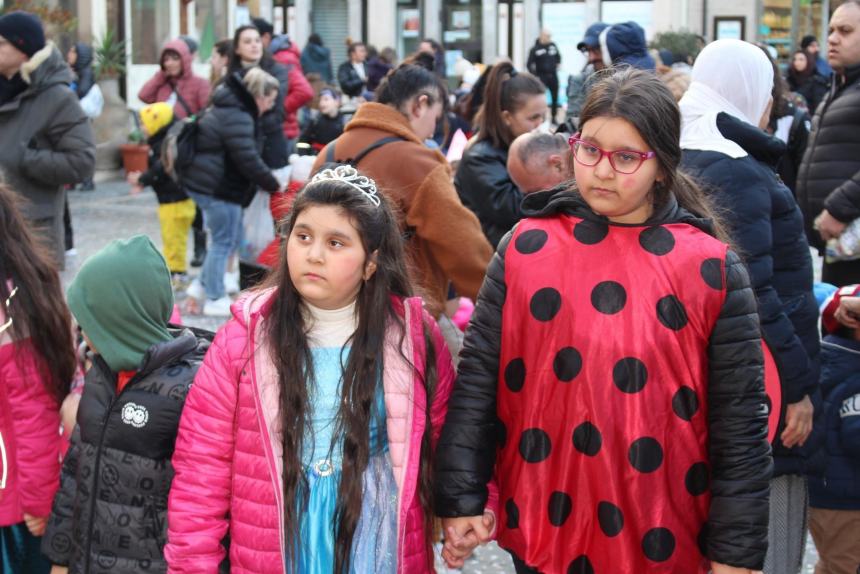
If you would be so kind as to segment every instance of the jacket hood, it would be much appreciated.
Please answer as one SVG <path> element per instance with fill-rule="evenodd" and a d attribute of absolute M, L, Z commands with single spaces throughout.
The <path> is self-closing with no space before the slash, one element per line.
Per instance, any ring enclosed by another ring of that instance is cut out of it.
<path fill-rule="evenodd" d="M 34 54 L 32 58 L 23 64 L 20 71 L 22 79 L 31 86 L 31 90 L 39 91 L 56 84 L 62 84 L 71 85 L 74 79 L 73 73 L 54 44 L 49 42 L 46 46 Z"/>
<path fill-rule="evenodd" d="M 238 107 L 252 114 L 255 120 L 259 117 L 258 108 L 254 98 L 247 89 L 238 72 L 227 76 L 224 82 L 215 92 L 212 98 L 212 104 L 217 107 Z"/>
<path fill-rule="evenodd" d="M 271 54 L 275 54 L 282 51 L 289 51 L 300 57 L 300 53 L 297 46 L 293 43 L 287 34 L 281 34 L 272 39 L 269 49 Z"/>
<path fill-rule="evenodd" d="M 629 65 L 635 68 L 646 70 L 656 70 L 656 64 L 654 60 L 648 53 L 644 30 L 636 23 L 631 21 L 610 26 L 602 31 L 599 36 L 604 62 L 607 66 L 623 64 Z"/>
<path fill-rule="evenodd" d="M 80 71 L 92 66 L 93 62 L 93 50 L 90 45 L 82 42 L 78 42 L 75 44 L 77 55 L 77 59 L 74 68 L 76 72 L 80 73 Z"/>
<path fill-rule="evenodd" d="M 721 134 L 727 139 L 736 143 L 755 159 L 768 165 L 775 169 L 780 160 L 786 153 L 787 145 L 778 138 L 769 134 L 763 130 L 721 111 L 717 116 L 716 125 Z"/>
<path fill-rule="evenodd" d="M 308 43 L 305 48 L 303 54 L 313 60 L 320 62 L 324 62 L 328 60 L 330 56 L 330 48 L 311 43 Z"/>
<path fill-rule="evenodd" d="M 609 223 L 609 219 L 594 212 L 588 205 L 579 193 L 574 184 L 565 182 L 549 190 L 529 194 L 525 196 L 521 207 L 524 217 L 538 218 L 564 214 L 602 223 Z M 648 220 L 641 225 L 654 225 L 674 223 L 685 223 L 697 228 L 713 237 L 714 231 L 711 220 L 697 216 L 680 206 L 672 195 L 666 205 L 656 210 Z M 626 224 L 612 224 L 622 226 L 629 226 Z"/>
<path fill-rule="evenodd" d="M 159 56 L 159 64 L 163 58 L 165 51 L 171 50 L 177 52 L 180 56 L 182 67 L 182 72 L 180 78 L 191 78 L 193 75 L 192 57 L 187 45 L 182 39 L 175 39 L 166 43 L 162 49 Z"/>
<path fill-rule="evenodd" d="M 174 302 L 169 273 L 165 260 L 148 237 L 139 235 L 126 240 L 113 241 L 86 261 L 67 291 L 68 305 L 81 328 L 113 372 L 126 371 L 140 368 L 145 355 L 152 346 L 172 339 L 167 327 L 173 308 Z"/>

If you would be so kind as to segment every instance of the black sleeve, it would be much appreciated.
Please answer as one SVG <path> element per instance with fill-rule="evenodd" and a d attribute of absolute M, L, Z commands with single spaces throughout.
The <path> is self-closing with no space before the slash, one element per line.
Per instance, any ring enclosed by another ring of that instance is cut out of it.
<path fill-rule="evenodd" d="M 796 123 L 796 127 L 789 136 L 789 146 L 787 151 L 791 156 L 791 162 L 795 169 L 795 179 L 796 177 L 796 171 L 801 164 L 808 140 L 810 132 L 811 120 L 808 113 L 799 110 L 794 113 L 801 114 Z"/>
<path fill-rule="evenodd" d="M 503 231 L 511 229 L 522 217 L 521 205 L 523 198 L 523 194 L 512 180 L 502 159 L 498 156 L 482 153 L 466 153 L 461 160 L 455 178 L 455 185 L 463 203 L 478 215 L 483 227 L 492 226 Z M 490 239 L 492 244 L 498 237 Z"/>
<path fill-rule="evenodd" d="M 532 74 L 536 74 L 535 55 L 535 48 L 534 46 L 530 49 L 527 61 L 527 70 Z"/>
<path fill-rule="evenodd" d="M 77 484 L 76 478 L 81 446 L 80 428 L 76 426 L 71 441 L 70 447 L 63 462 L 60 479 L 60 486 L 54 498 L 51 511 L 41 543 L 41 551 L 54 565 L 68 566 L 72 554 L 73 526 L 76 506 Z"/>
<path fill-rule="evenodd" d="M 314 142 L 316 137 L 316 129 L 318 120 L 315 118 L 310 121 L 307 124 L 300 134 L 298 141 L 301 143 L 305 143 L 310 144 Z"/>
<path fill-rule="evenodd" d="M 256 146 L 254 120 L 247 114 L 241 113 L 224 114 L 222 128 L 225 148 L 237 169 L 239 169 L 243 176 L 258 186 L 268 191 L 275 191 L 279 188 L 279 184 L 269 168 L 264 162 Z"/>
<path fill-rule="evenodd" d="M 853 176 L 842 183 L 829 194 L 825 201 L 824 206 L 831 215 L 838 220 L 844 223 L 848 223 L 860 217 L 860 169 Z"/>
<path fill-rule="evenodd" d="M 496 402 L 501 342 L 502 308 L 506 294 L 504 259 L 513 230 L 501 240 L 497 251 L 489 265 L 485 279 L 479 292 L 474 313 L 467 329 L 453 392 L 449 401 L 448 411 L 436 452 L 434 491 L 436 514 L 441 517 L 475 516 L 483 514 L 488 498 L 487 484 L 491 479 L 496 459 L 498 435 Z"/>
<path fill-rule="evenodd" d="M 773 250 L 772 206 L 768 185 L 771 185 L 750 163 L 727 158 L 713 163 L 699 174 L 720 191 L 713 195 L 721 208 L 731 215 L 731 236 L 744 258 L 758 303 L 758 309 L 763 337 L 773 354 L 779 370 L 783 399 L 788 404 L 797 403 L 816 388 L 818 383 L 812 370 L 809 357 L 791 321 L 786 314 L 773 282 L 774 271 Z"/>
<path fill-rule="evenodd" d="M 339 67 L 337 77 L 341 88 L 344 94 L 353 97 L 360 95 L 364 83 L 358 75 L 353 69 L 351 64 L 348 60 Z"/>
<path fill-rule="evenodd" d="M 556 53 L 554 57 L 555 63 L 557 66 L 560 65 L 561 61 L 561 53 L 559 49 L 558 50 L 558 46 L 553 43 L 553 46 L 557 47 L 556 48 Z"/>
<path fill-rule="evenodd" d="M 772 473 L 771 447 L 767 440 L 768 412 L 764 385 L 763 358 L 755 296 L 746 270 L 737 255 L 728 251 L 725 270 L 727 293 L 721 312 L 710 336 L 709 347 L 708 421 L 709 433 L 709 452 L 712 475 L 711 491 L 712 497 L 708 521 L 707 555 L 711 560 L 732 566 L 762 570 L 768 544 L 769 484 Z"/>

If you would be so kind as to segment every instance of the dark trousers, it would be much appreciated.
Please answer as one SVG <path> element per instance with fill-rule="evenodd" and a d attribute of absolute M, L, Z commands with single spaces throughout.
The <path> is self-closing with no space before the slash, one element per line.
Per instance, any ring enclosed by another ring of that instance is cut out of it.
<path fill-rule="evenodd" d="M 31 535 L 24 522 L 9 526 L 0 527 L 0 572 L 7 574 L 48 574 L 51 569 L 51 562 L 40 552 L 41 538 Z"/>
<path fill-rule="evenodd" d="M 551 114 L 552 112 L 551 122 L 556 123 L 557 113 L 559 105 L 558 101 L 559 85 L 557 74 L 550 75 L 544 75 L 540 76 L 540 79 L 545 86 L 549 89 L 551 96 Z"/>
<path fill-rule="evenodd" d="M 68 194 L 65 198 L 63 222 L 64 224 L 64 242 L 66 251 L 70 250 L 74 247 L 73 236 L 73 231 L 68 200 Z"/>

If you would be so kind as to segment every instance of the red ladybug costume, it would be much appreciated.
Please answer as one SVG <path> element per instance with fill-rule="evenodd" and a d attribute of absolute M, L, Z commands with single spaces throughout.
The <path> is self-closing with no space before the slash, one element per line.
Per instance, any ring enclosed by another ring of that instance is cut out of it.
<path fill-rule="evenodd" d="M 472 515 L 471 486 L 485 480 L 482 455 L 473 463 L 464 453 L 476 452 L 487 418 L 486 408 L 495 408 L 501 428 L 495 471 L 500 493 L 499 543 L 530 567 L 545 574 L 664 573 L 708 573 L 711 558 L 736 566 L 763 562 L 767 523 L 767 485 L 770 474 L 762 377 L 762 359 L 754 301 L 744 272 L 735 270 L 746 284 L 733 297 L 744 300 L 736 333 L 713 335 L 727 303 L 727 246 L 682 218 L 657 225 L 619 225 L 595 216 L 584 218 L 571 209 L 555 216 L 521 220 L 503 251 L 503 293 L 496 292 L 497 268 L 490 267 L 466 340 L 437 459 L 437 512 L 442 516 Z M 488 302 L 495 297 L 501 310 L 493 402 L 483 402 L 491 363 L 487 345 L 498 318 L 488 316 Z M 721 536 L 709 547 L 708 522 L 711 509 L 712 464 L 718 464 L 721 500 L 716 516 Z M 716 412 L 730 428 L 718 424 L 718 453 L 709 450 L 709 402 L 725 389 Z M 712 370 L 737 361 L 739 372 L 713 375 Z M 724 383 L 734 377 L 746 386 L 731 390 Z"/>

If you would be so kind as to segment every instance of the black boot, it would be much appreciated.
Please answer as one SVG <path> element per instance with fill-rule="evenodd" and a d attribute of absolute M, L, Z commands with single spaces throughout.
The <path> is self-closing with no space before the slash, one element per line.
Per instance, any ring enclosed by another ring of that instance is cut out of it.
<path fill-rule="evenodd" d="M 206 255 L 206 235 L 205 231 L 194 229 L 194 254 L 191 262 L 191 266 L 196 268 L 202 266 Z"/>

